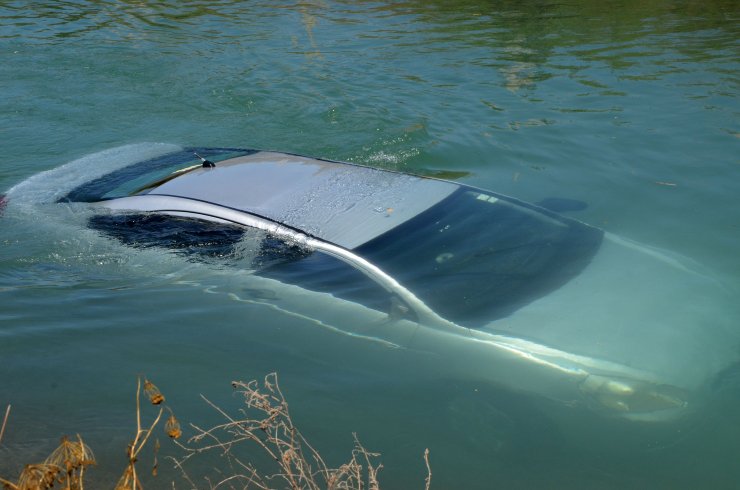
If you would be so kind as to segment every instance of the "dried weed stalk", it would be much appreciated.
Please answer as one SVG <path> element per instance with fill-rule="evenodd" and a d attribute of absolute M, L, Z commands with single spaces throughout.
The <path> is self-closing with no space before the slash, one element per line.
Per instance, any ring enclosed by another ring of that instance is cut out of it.
<path fill-rule="evenodd" d="M 6 426 L 10 413 L 11 409 L 11 405 L 9 404 L 8 403 L 5 413 L 2 424 L 0 427 L 0 441 L 1 443 L 5 430 Z"/>
<path fill-rule="evenodd" d="M 204 397 L 205 401 L 227 420 L 207 430 L 191 424 L 197 433 L 189 441 L 194 447 L 180 445 L 187 453 L 181 460 L 171 458 L 186 479 L 193 487 L 197 487 L 185 470 L 185 463 L 194 456 L 203 452 L 218 451 L 227 461 L 233 474 L 217 483 L 208 483 L 214 489 L 224 486 L 267 490 L 275 488 L 286 488 L 292 490 L 379 490 L 378 473 L 383 465 L 375 462 L 379 454 L 368 451 L 354 434 L 354 447 L 349 461 L 337 468 L 330 468 L 321 456 L 294 425 L 284 396 L 280 389 L 276 373 L 266 375 L 262 386 L 255 380 L 246 383 L 239 381 L 231 383 L 236 392 L 243 397 L 246 407 L 240 410 L 241 416 L 235 419 Z M 242 460 L 233 449 L 245 441 L 255 443 L 276 465 L 269 471 L 260 471 L 251 462 Z M 427 450 L 424 455 L 428 470 L 426 486 L 428 490 L 431 479 Z"/>
<path fill-rule="evenodd" d="M 171 409 L 164 404 L 165 398 L 157 387 L 149 379 L 144 379 L 143 388 L 141 378 L 138 378 L 136 396 L 136 432 L 134 438 L 127 448 L 128 463 L 114 490 L 139 490 L 143 488 L 138 477 L 136 463 L 141 452 L 146 445 L 153 431 L 160 421 L 165 410 L 169 410 L 170 416 L 165 425 L 165 432 L 173 439 L 179 438 L 181 434 L 180 427 Z M 141 396 L 142 390 L 152 405 L 160 407 L 157 414 L 147 429 L 142 425 L 141 404 Z M 158 471 L 157 454 L 160 441 L 156 441 L 154 452 L 154 460 L 152 472 L 155 477 Z"/>
<path fill-rule="evenodd" d="M 383 465 L 375 462 L 379 454 L 368 451 L 354 434 L 354 447 L 349 461 L 337 468 L 330 468 L 320 455 L 293 424 L 285 398 L 279 387 L 276 373 L 266 375 L 262 386 L 255 380 L 245 383 L 240 381 L 231 383 L 237 393 L 243 397 L 246 407 L 240 410 L 241 416 L 235 419 L 204 397 L 205 401 L 228 421 L 206 430 L 191 424 L 197 433 L 189 441 L 193 447 L 176 442 L 182 433 L 181 427 L 158 388 L 147 379 L 138 379 L 136 397 L 136 434 L 127 449 L 128 463 L 116 486 L 115 490 L 143 490 L 137 471 L 138 458 L 167 409 L 169 416 L 164 427 L 165 431 L 186 454 L 180 459 L 169 457 L 192 488 L 198 488 L 185 470 L 184 464 L 193 457 L 204 452 L 219 451 L 230 465 L 229 476 L 214 484 L 207 479 L 210 489 L 222 487 L 267 490 L 280 487 L 292 490 L 379 490 L 378 473 Z M 42 464 L 26 465 L 16 483 L 0 478 L 0 484 L 5 490 L 44 490 L 55 488 L 66 490 L 84 490 L 83 479 L 86 467 L 96 463 L 93 453 L 78 435 L 75 441 L 63 436 L 60 444 Z M 268 472 L 259 471 L 251 462 L 241 460 L 232 449 L 245 441 L 251 441 L 276 463 Z M 159 408 L 157 415 L 147 427 L 142 424 L 141 399 L 142 392 L 148 397 L 151 404 Z M 432 476 L 427 449 L 424 454 L 427 471 L 424 490 L 429 490 Z M 157 456 L 159 445 L 158 439 L 155 443 L 152 473 L 155 477 L 158 470 Z M 3 431 L 10 409 L 9 405 L 2 427 Z"/>
<path fill-rule="evenodd" d="M 84 483 L 83 483 L 85 468 L 96 463 L 93 453 L 78 434 L 76 441 L 70 440 L 66 435 L 62 438 L 60 444 L 43 463 L 25 466 L 16 483 L 0 478 L 0 482 L 5 489 L 20 490 L 44 490 L 54 488 L 57 482 L 63 490 L 84 490 Z"/>

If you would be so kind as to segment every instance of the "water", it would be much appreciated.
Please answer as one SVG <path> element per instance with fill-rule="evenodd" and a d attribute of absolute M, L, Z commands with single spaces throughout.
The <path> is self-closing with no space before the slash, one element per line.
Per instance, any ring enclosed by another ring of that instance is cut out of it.
<path fill-rule="evenodd" d="M 144 141 L 194 145 L 270 148 L 410 172 L 441 175 L 531 201 L 554 197 L 584 200 L 589 208 L 570 214 L 616 234 L 690 257 L 708 268 L 730 288 L 740 287 L 740 242 L 738 90 L 740 11 L 735 1 L 563 2 L 359 2 L 309 1 L 298 3 L 216 1 L 148 2 L 89 0 L 80 2 L 0 2 L 0 150 L 3 156 L 0 189 L 6 190 L 38 173 L 101 150 Z M 369 447 L 383 453 L 383 488 L 422 488 L 425 471 L 421 455 L 426 446 L 432 450 L 433 488 L 696 488 L 735 488 L 740 472 L 735 461 L 740 445 L 737 392 L 726 393 L 691 432 L 664 440 L 649 436 L 589 438 L 598 422 L 582 419 L 566 431 L 552 426 L 525 400 L 468 380 L 430 376 L 409 365 L 405 372 L 384 372 L 376 346 L 353 347 L 355 360 L 320 344 L 329 332 L 318 333 L 315 345 L 295 346 L 290 338 L 317 325 L 244 300 L 249 277 L 232 270 L 203 266 L 154 250 L 134 252 L 84 229 L 84 217 L 44 204 L 7 212 L 0 228 L 0 407 L 13 403 L 10 423 L 0 447 L 0 476 L 13 476 L 23 463 L 43 458 L 61 434 L 80 432 L 93 447 L 101 463 L 90 477 L 112 482 L 124 465 L 123 450 L 133 431 L 133 393 L 137 373 L 145 373 L 160 385 L 181 419 L 203 423 L 218 420 L 198 397 L 201 392 L 225 407 L 237 406 L 228 382 L 278 371 L 299 426 L 336 463 L 350 450 L 352 431 Z M 149 487 L 167 485 L 167 473 Z"/>

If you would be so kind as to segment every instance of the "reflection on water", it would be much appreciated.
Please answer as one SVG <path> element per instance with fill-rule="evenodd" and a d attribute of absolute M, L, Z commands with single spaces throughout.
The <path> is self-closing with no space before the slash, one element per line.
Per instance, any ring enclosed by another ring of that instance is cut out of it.
<path fill-rule="evenodd" d="M 587 203 L 566 213 L 625 237 L 686 255 L 708 266 L 730 289 L 740 286 L 738 183 L 738 9 L 736 1 L 437 1 L 363 2 L 322 0 L 298 2 L 86 0 L 0 3 L 0 104 L 3 164 L 0 177 L 2 192 L 35 174 L 96 151 L 132 142 L 167 141 L 179 144 L 271 148 L 454 179 L 535 202 L 566 198 Z M 376 345 L 333 350 L 323 344 L 327 331 L 298 346 L 287 341 L 317 326 L 263 305 L 282 301 L 249 284 L 248 271 L 209 269 L 154 250 L 134 252 L 85 228 L 79 209 L 29 205 L 22 213 L 6 211 L 0 230 L 0 409 L 11 402 L 14 412 L 0 448 L 0 476 L 9 475 L 53 446 L 60 434 L 81 431 L 102 461 L 97 474 L 116 477 L 130 432 L 134 375 L 145 371 L 163 389 L 183 420 L 215 420 L 196 395 L 201 392 L 229 404 L 229 380 L 255 378 L 277 369 L 298 423 L 329 457 L 343 458 L 356 431 L 368 448 L 384 452 L 383 488 L 422 487 L 424 447 L 430 447 L 436 488 L 490 488 L 494 483 L 517 488 L 733 488 L 739 476 L 736 461 L 739 442 L 737 377 L 728 373 L 707 416 L 685 430 L 654 433 L 639 425 L 630 433 L 588 416 L 552 421 L 559 409 L 443 372 L 425 372 L 410 364 L 390 374 L 378 360 L 393 356 Z M 90 174 L 102 171 L 91 163 Z"/>

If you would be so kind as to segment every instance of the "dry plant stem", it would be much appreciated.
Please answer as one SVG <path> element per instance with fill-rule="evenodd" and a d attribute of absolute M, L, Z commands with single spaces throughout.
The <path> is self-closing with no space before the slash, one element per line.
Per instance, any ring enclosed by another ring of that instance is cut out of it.
<path fill-rule="evenodd" d="M 80 464 L 80 472 L 78 481 L 79 485 L 79 490 L 84 490 L 83 485 L 83 478 L 84 474 L 85 466 L 83 463 L 81 466 Z M 84 445 L 80 435 L 78 433 L 77 435 L 78 443 L 80 444 L 80 448 L 84 451 Z"/>
<path fill-rule="evenodd" d="M 178 468 L 181 472 L 186 481 L 190 484 L 193 489 L 197 488 L 195 482 L 191 479 L 189 475 L 186 471 L 183 466 L 183 462 L 188 459 L 193 454 L 191 453 L 185 457 L 182 461 L 178 461 L 176 458 L 169 456 L 166 458 L 171 461 L 172 461 L 176 468 Z M 189 450 L 184 446 L 182 446 L 179 442 L 175 441 L 176 444 L 182 448 Z M 174 490 L 175 486 L 174 481 L 172 483 L 173 490 Z"/>
<path fill-rule="evenodd" d="M 349 461 L 338 467 L 329 468 L 320 455 L 293 424 L 287 403 L 278 385 L 276 373 L 265 376 L 264 384 L 254 380 L 247 383 L 237 381 L 231 384 L 238 394 L 242 396 L 245 405 L 240 411 L 243 415 L 236 417 L 228 414 L 201 394 L 202 399 L 225 419 L 224 423 L 206 429 L 190 424 L 195 431 L 187 446 L 177 443 L 186 453 L 181 459 L 170 458 L 181 471 L 185 479 L 195 488 L 193 481 L 184 469 L 185 462 L 195 455 L 216 449 L 226 461 L 229 470 L 220 473 L 224 478 L 217 482 L 205 477 L 208 487 L 212 490 L 223 488 L 235 488 L 267 490 L 275 488 L 287 488 L 293 490 L 380 490 L 378 475 L 383 465 L 375 462 L 380 454 L 368 452 L 354 433 L 354 447 Z M 250 463 L 241 461 L 237 455 L 240 444 L 245 441 L 254 441 L 265 456 L 274 461 L 278 466 L 265 473 Z M 424 490 L 430 490 L 431 474 L 428 449 L 423 455 L 427 470 Z"/>
<path fill-rule="evenodd" d="M 355 436 L 355 444 L 350 461 L 335 469 L 330 469 L 319 454 L 294 425 L 284 396 L 279 387 L 275 374 L 267 375 L 261 387 L 255 380 L 248 383 L 238 382 L 231 383 L 244 398 L 246 407 L 240 411 L 246 416 L 238 420 L 226 413 L 206 398 L 202 397 L 210 406 L 225 418 L 227 422 L 206 430 L 191 424 L 197 433 L 190 441 L 200 443 L 207 442 L 198 448 L 186 448 L 187 455 L 175 464 L 181 469 L 185 461 L 195 454 L 214 449 L 220 450 L 234 471 L 236 464 L 241 472 L 232 474 L 215 485 L 209 482 L 212 488 L 231 487 L 238 479 L 245 484 L 244 488 L 256 488 L 265 490 L 276 486 L 273 480 L 282 480 L 287 488 L 298 490 L 358 490 L 362 489 L 379 490 L 377 475 L 382 465 L 374 465 L 372 461 L 378 454 L 367 451 Z M 246 440 L 254 441 L 278 466 L 278 472 L 271 474 L 260 473 L 253 465 L 243 463 L 232 453 L 236 445 Z"/>
<path fill-rule="evenodd" d="M 141 391 L 141 380 L 140 376 L 137 380 L 136 403 L 136 421 L 137 429 L 135 437 L 129 448 L 129 466 L 131 474 L 132 487 L 134 490 L 141 487 L 136 471 L 136 467 L 135 463 L 138 455 L 146 444 L 154 428 L 158 423 L 165 409 L 161 406 L 157 416 L 148 429 L 142 429 L 140 397 Z"/>
<path fill-rule="evenodd" d="M 6 409 L 5 414 L 2 425 L 0 428 L 0 441 L 1 443 L 5 430 L 6 426 L 9 416 L 11 410 L 11 406 L 9 403 Z"/>
<path fill-rule="evenodd" d="M 18 490 L 19 487 L 14 483 L 5 479 L 0 477 L 0 484 L 1 484 L 6 488 L 13 490 Z"/>
<path fill-rule="evenodd" d="M 213 428 L 207 431 L 201 431 L 200 435 L 196 436 L 199 440 L 205 436 L 213 437 L 218 443 L 216 446 L 207 447 L 202 449 L 205 450 L 216 447 L 220 447 L 226 451 L 227 449 L 216 437 L 211 435 L 212 432 L 219 429 L 228 429 L 232 427 L 237 427 L 241 428 L 245 421 L 237 421 L 205 397 L 201 395 L 202 399 L 227 419 L 229 423 L 213 427 Z M 244 437 L 227 442 L 229 448 L 234 444 L 243 440 L 252 440 L 258 443 L 275 461 L 280 462 L 279 457 L 258 437 L 250 430 L 239 431 Z"/>
<path fill-rule="evenodd" d="M 427 447 L 424 452 L 424 458 L 427 470 L 427 476 L 425 480 L 425 490 L 429 490 L 431 482 L 432 474 L 431 468 L 429 460 L 429 450 Z"/>
<path fill-rule="evenodd" d="M 299 455 L 296 461 L 299 465 L 299 474 L 304 481 L 312 488 L 319 488 L 318 484 L 314 481 L 314 477 L 307 459 L 303 454 L 302 447 L 304 445 L 308 447 L 314 460 L 319 467 L 318 473 L 328 474 L 328 469 L 325 463 L 319 454 L 294 426 L 290 415 L 288 405 L 277 381 L 277 375 L 274 373 L 265 377 L 264 385 L 273 395 L 270 397 L 273 401 L 275 405 L 275 417 L 282 417 L 278 427 L 284 432 L 289 431 L 291 436 L 291 440 L 287 446 Z"/>
<path fill-rule="evenodd" d="M 136 415 L 137 431 L 134 440 L 131 444 L 129 451 L 129 463 L 132 475 L 132 488 L 135 490 L 137 486 L 137 478 L 135 466 L 135 460 L 136 446 L 141 433 L 141 416 L 140 403 L 141 381 L 140 376 L 137 380 L 136 403 Z"/>
<path fill-rule="evenodd" d="M 370 453 L 362 446 L 355 432 L 353 436 L 357 450 L 363 455 L 367 465 L 368 479 L 368 484 L 369 490 L 379 490 L 379 484 L 377 479 L 377 475 L 378 471 L 382 468 L 382 464 L 374 468 L 370 459 L 371 456 L 379 456 L 379 453 Z"/>
<path fill-rule="evenodd" d="M 225 417 L 228 422 L 206 430 L 191 424 L 197 433 L 189 442 L 207 442 L 199 448 L 186 447 L 175 440 L 180 435 L 179 424 L 170 410 L 171 418 L 175 422 L 165 424 L 166 431 L 173 441 L 185 451 L 185 456 L 179 460 L 169 457 L 194 489 L 198 487 L 184 470 L 183 463 L 196 454 L 215 449 L 221 450 L 231 470 L 215 485 L 207 478 L 208 485 L 213 490 L 224 487 L 232 488 L 236 485 L 246 489 L 270 490 L 280 483 L 294 490 L 379 490 L 378 474 L 384 465 L 372 462 L 380 454 L 368 452 L 354 433 L 354 447 L 349 461 L 337 468 L 329 468 L 320 455 L 293 424 L 286 401 L 277 383 L 277 374 L 266 375 L 263 387 L 255 380 L 248 383 L 234 382 L 233 386 L 244 398 L 243 419 L 237 420 L 203 397 L 208 404 Z M 12 490 L 40 490 L 54 487 L 55 483 L 66 484 L 65 490 L 83 490 L 83 476 L 87 465 L 95 464 L 95 457 L 78 434 L 75 443 L 64 436 L 60 445 L 42 464 L 26 466 L 17 483 L 0 478 L 0 486 Z M 164 414 L 165 405 L 161 405 L 155 420 L 145 429 L 142 424 L 141 403 L 142 382 L 140 377 L 137 381 L 136 406 L 136 434 L 127 451 L 129 462 L 115 489 L 120 490 L 141 490 L 142 486 L 136 471 L 137 458 Z M 232 450 L 235 445 L 244 441 L 253 441 L 278 464 L 274 474 L 263 474 L 250 463 L 241 461 Z M 154 405 L 164 403 L 164 398 L 156 387 L 145 379 L 144 390 Z M 430 490 L 432 473 L 429 460 L 429 450 L 425 449 L 424 456 L 427 472 L 424 490 Z M 1 440 L 11 409 L 8 404 L 0 433 Z M 156 444 L 153 472 L 157 469 L 158 440 Z M 178 435 L 170 435 L 176 430 Z"/>

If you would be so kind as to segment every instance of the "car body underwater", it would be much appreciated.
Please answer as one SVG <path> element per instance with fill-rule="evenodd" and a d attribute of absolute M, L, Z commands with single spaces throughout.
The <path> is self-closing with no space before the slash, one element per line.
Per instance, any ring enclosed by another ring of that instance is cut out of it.
<path fill-rule="evenodd" d="M 621 238 L 539 206 L 458 183 L 280 152 L 227 148 L 178 148 L 164 146 L 136 161 L 111 162 L 108 168 L 91 169 L 85 181 L 55 197 L 58 203 L 86 203 L 95 210 L 87 225 L 132 246 L 163 246 L 217 257 L 248 235 L 259 236 L 261 253 L 255 262 L 254 287 L 268 303 L 271 294 L 280 294 L 282 308 L 331 326 L 337 337 L 379 341 L 389 348 L 433 354 L 437 372 L 488 381 L 501 388 L 553 400 L 564 407 L 579 406 L 613 418 L 653 422 L 679 420 L 703 404 L 715 383 L 740 360 L 738 333 L 730 315 L 722 325 L 712 313 L 732 305 L 730 293 L 692 262 Z"/>

